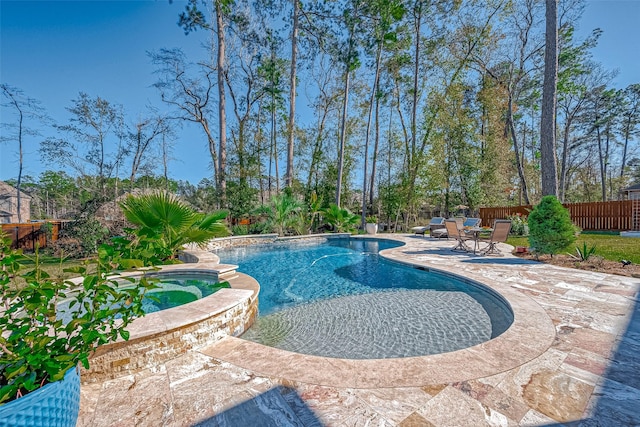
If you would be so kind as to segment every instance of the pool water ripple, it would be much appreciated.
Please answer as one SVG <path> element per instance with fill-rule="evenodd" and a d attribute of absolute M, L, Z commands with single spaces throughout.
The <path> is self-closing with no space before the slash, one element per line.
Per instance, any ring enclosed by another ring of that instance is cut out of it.
<path fill-rule="evenodd" d="M 476 300 L 461 292 L 440 293 L 428 290 L 396 291 L 347 296 L 328 300 L 322 300 L 287 309 L 259 318 L 251 329 L 242 336 L 246 339 L 289 351 L 321 356 L 354 359 L 405 357 L 435 354 L 456 350 L 484 342 L 491 338 L 491 321 L 485 310 Z"/>
<path fill-rule="evenodd" d="M 338 239 L 324 244 L 232 249 L 217 252 L 223 262 L 237 264 L 240 271 L 254 277 L 260 284 L 258 320 L 241 338 L 286 350 L 311 355 L 352 359 L 390 358 L 428 355 L 458 350 L 484 342 L 504 332 L 514 320 L 507 303 L 483 288 L 442 274 L 423 271 L 383 260 L 378 254 L 381 249 L 399 246 L 397 242 L 377 240 Z"/>

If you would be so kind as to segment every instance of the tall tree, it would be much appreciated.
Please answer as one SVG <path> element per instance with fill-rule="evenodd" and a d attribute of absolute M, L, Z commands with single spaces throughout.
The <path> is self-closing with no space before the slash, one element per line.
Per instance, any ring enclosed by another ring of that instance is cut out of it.
<path fill-rule="evenodd" d="M 595 143 L 596 147 L 597 160 L 599 165 L 601 200 L 604 201 L 608 200 L 607 193 L 607 182 L 612 166 L 612 161 L 615 138 L 615 131 L 622 105 L 622 100 L 621 95 L 617 90 L 610 88 L 605 85 L 601 85 L 592 90 L 588 102 L 588 112 L 586 125 L 588 126 L 588 137 Z"/>
<path fill-rule="evenodd" d="M 368 154 L 369 149 L 370 131 L 374 106 L 377 105 L 377 98 L 382 57 L 383 44 L 387 41 L 395 41 L 397 35 L 390 30 L 394 22 L 400 20 L 404 16 L 405 10 L 401 2 L 385 0 L 369 2 L 365 7 L 365 14 L 373 21 L 372 36 L 372 47 L 375 51 L 375 64 L 374 77 L 369 102 L 365 137 L 362 194 L 362 203 L 361 224 L 363 228 L 366 222 L 367 208 Z M 370 190 L 372 201 L 373 193 L 374 172 L 372 172 Z"/>
<path fill-rule="evenodd" d="M 135 132 L 129 132 L 130 148 L 132 155 L 130 179 L 130 187 L 133 188 L 136 176 L 151 148 L 154 141 L 159 137 L 165 135 L 168 131 L 168 122 L 164 117 L 156 116 L 155 117 L 141 118 L 135 125 Z"/>
<path fill-rule="evenodd" d="M 623 151 L 620 169 L 620 177 L 624 176 L 627 163 L 627 157 L 629 149 L 630 138 L 638 135 L 638 126 L 640 123 L 640 83 L 630 84 L 624 91 L 624 94 L 621 132 L 624 139 L 623 146 Z"/>
<path fill-rule="evenodd" d="M 513 146 L 513 155 L 520 184 L 520 191 L 524 199 L 524 204 L 530 204 L 529 186 L 524 163 L 524 141 L 520 139 L 517 129 L 517 115 L 518 105 L 521 99 L 535 91 L 536 87 L 532 83 L 536 76 L 537 67 L 536 63 L 544 46 L 543 39 L 539 41 L 536 35 L 536 29 L 539 23 L 539 3 L 535 0 L 524 0 L 513 4 L 513 9 L 510 14 L 504 35 L 506 41 L 501 47 L 505 52 L 498 52 L 497 62 L 489 66 L 486 59 L 476 58 L 483 72 L 494 79 L 505 88 L 507 99 L 507 107 L 505 113 L 505 131 L 510 135 Z"/>
<path fill-rule="evenodd" d="M 126 148 L 114 142 L 114 139 L 119 141 L 124 131 L 122 127 L 124 113 L 121 106 L 113 104 L 99 96 L 94 98 L 85 93 L 81 92 L 78 97 L 72 101 L 73 105 L 67 109 L 72 115 L 68 124 L 56 127 L 66 134 L 67 138 L 60 139 L 51 137 L 42 142 L 40 151 L 44 158 L 50 162 L 71 167 L 82 176 L 87 177 L 89 182 L 94 181 L 95 187 L 85 189 L 93 194 L 95 201 L 107 199 L 106 186 L 108 178 L 112 177 L 117 167 L 122 161 L 126 153 Z"/>
<path fill-rule="evenodd" d="M 601 31 L 595 31 L 583 42 L 576 44 L 574 40 L 574 30 L 573 26 L 566 26 L 559 35 L 560 44 L 558 62 L 558 102 L 557 106 L 558 122 L 560 127 L 561 143 L 559 148 L 560 156 L 559 189 L 559 199 L 564 203 L 568 182 L 568 177 L 572 152 L 576 147 L 578 139 L 575 131 L 580 120 L 580 116 L 588 99 L 593 64 L 590 60 L 590 49 L 595 46 L 600 35 Z"/>
<path fill-rule="evenodd" d="M 225 30 L 224 13 L 228 12 L 230 6 L 234 0 L 215 0 L 215 7 L 216 26 L 217 46 L 217 77 L 218 91 L 219 137 L 219 175 L 218 180 L 221 202 L 221 206 L 226 207 L 226 160 L 227 156 L 226 113 L 225 80 L 224 78 L 226 62 L 225 39 Z"/>
<path fill-rule="evenodd" d="M 545 38 L 544 75 L 540 139 L 542 196 L 549 195 L 558 196 L 558 190 L 556 148 L 556 105 L 558 70 L 558 54 L 557 0 L 546 0 L 546 34 Z"/>
<path fill-rule="evenodd" d="M 159 51 L 149 53 L 152 61 L 158 68 L 156 72 L 160 77 L 154 85 L 160 92 L 162 100 L 176 110 L 170 113 L 169 119 L 197 123 L 205 133 L 212 164 L 214 181 L 217 189 L 219 172 L 218 153 L 219 148 L 210 121 L 212 98 L 211 93 L 214 88 L 212 77 L 214 70 L 206 64 L 189 64 L 185 55 L 180 49 L 160 49 Z"/>
<path fill-rule="evenodd" d="M 189 0 L 185 10 L 180 16 L 178 24 L 182 27 L 187 34 L 200 28 L 204 28 L 212 31 L 216 38 L 217 46 L 215 67 L 217 76 L 219 140 L 217 182 L 220 200 L 223 207 L 226 206 L 226 174 L 227 152 L 226 109 L 225 79 L 226 65 L 226 46 L 225 39 L 226 17 L 229 13 L 234 0 L 213 0 L 213 11 L 215 22 L 215 29 L 208 24 L 204 15 L 198 8 L 198 4 L 199 0 Z M 208 4 L 204 2 L 205 6 Z"/>
<path fill-rule="evenodd" d="M 291 42 L 290 80 L 289 117 L 288 116 L 287 135 L 288 140 L 287 149 L 287 168 L 285 178 L 285 186 L 291 188 L 293 184 L 293 177 L 294 173 L 293 168 L 294 161 L 295 131 L 296 94 L 297 78 L 297 64 L 298 42 L 299 18 L 301 0 L 291 0 L 293 5 L 292 19 Z"/>
<path fill-rule="evenodd" d="M 34 126 L 26 124 L 31 121 L 42 121 L 46 120 L 46 116 L 40 102 L 25 95 L 23 91 L 4 83 L 0 85 L 0 89 L 5 100 L 2 105 L 14 111 L 16 115 L 16 123 L 2 123 L 1 127 L 7 130 L 0 138 L 0 143 L 4 142 L 15 141 L 18 146 L 18 171 L 16 187 L 18 222 L 22 222 L 22 205 L 21 188 L 24 165 L 24 152 L 25 138 L 40 135 Z"/>
<path fill-rule="evenodd" d="M 277 43 L 277 39 L 273 37 L 270 41 L 270 53 L 269 57 L 263 60 L 259 66 L 258 72 L 262 79 L 263 84 L 262 91 L 266 94 L 267 110 L 269 111 L 271 120 L 270 127 L 271 142 L 270 147 L 268 188 L 270 197 L 272 185 L 271 176 L 271 166 L 273 161 L 275 168 L 275 177 L 276 193 L 280 193 L 279 165 L 277 143 L 277 124 L 278 110 L 282 108 L 284 100 L 282 94 L 284 93 L 283 84 L 284 82 L 282 77 L 286 73 L 285 68 L 285 62 L 276 56 Z"/>
<path fill-rule="evenodd" d="M 360 19 L 361 0 L 352 0 L 343 14 L 344 22 L 347 28 L 347 41 L 339 48 L 341 51 L 340 57 L 344 67 L 343 82 L 343 98 L 342 111 L 340 123 L 340 138 L 338 160 L 338 172 L 336 188 L 336 206 L 340 207 L 344 168 L 346 139 L 347 135 L 347 122 L 349 99 L 349 95 L 352 72 L 360 66 L 360 61 L 357 46 L 356 32 Z"/>

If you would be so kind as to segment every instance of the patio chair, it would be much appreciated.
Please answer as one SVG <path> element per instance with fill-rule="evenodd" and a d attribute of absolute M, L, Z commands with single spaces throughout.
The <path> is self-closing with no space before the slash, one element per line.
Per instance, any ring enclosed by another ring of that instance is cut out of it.
<path fill-rule="evenodd" d="M 445 219 L 442 217 L 433 217 L 428 225 L 419 227 L 413 227 L 412 230 L 415 234 L 420 234 L 424 236 L 426 231 L 429 231 L 431 236 L 434 230 L 440 229 L 444 229 L 444 223 Z"/>
<path fill-rule="evenodd" d="M 511 228 L 511 220 L 495 220 L 494 224 L 493 229 L 489 238 L 485 239 L 479 239 L 479 241 L 487 243 L 487 247 L 479 252 L 483 255 L 494 254 L 501 254 L 501 251 L 498 249 L 497 244 L 502 242 L 506 242 Z"/>
<path fill-rule="evenodd" d="M 467 219 L 459 218 L 455 218 L 458 224 L 458 228 L 475 227 L 479 227 L 481 223 L 481 218 L 465 218 Z M 431 233 L 432 237 L 437 238 L 448 237 L 446 228 L 442 228 L 444 229 L 437 230 Z"/>
<path fill-rule="evenodd" d="M 455 238 L 457 242 L 456 246 L 453 247 L 452 250 L 470 251 L 471 249 L 466 245 L 466 241 L 471 240 L 467 235 L 458 228 L 458 222 L 452 219 L 445 220 L 445 225 L 447 232 L 448 238 Z"/>
<path fill-rule="evenodd" d="M 465 227 L 479 227 L 481 223 L 481 218 L 468 218 L 464 221 L 463 225 L 463 229 Z"/>

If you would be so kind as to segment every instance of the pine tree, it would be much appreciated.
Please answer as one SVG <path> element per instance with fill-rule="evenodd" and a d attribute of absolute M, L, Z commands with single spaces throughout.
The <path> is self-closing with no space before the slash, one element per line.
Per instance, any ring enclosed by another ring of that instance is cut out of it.
<path fill-rule="evenodd" d="M 555 196 L 549 195 L 542 198 L 541 202 L 532 210 L 528 218 L 528 223 L 530 232 L 529 237 L 530 246 L 534 249 L 536 254 L 551 254 L 551 256 L 566 248 L 575 241 L 575 228 L 571 220 L 569 212 L 559 201 Z"/>

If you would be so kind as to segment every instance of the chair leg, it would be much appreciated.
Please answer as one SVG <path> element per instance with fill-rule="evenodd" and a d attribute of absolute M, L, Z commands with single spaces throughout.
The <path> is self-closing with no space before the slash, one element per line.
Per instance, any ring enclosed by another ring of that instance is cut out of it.
<path fill-rule="evenodd" d="M 497 244 L 499 242 L 489 242 L 487 247 L 482 251 L 481 252 L 482 255 L 495 254 L 501 254 L 501 251 L 498 249 Z"/>
<path fill-rule="evenodd" d="M 471 250 L 470 249 L 462 239 L 457 239 L 457 245 L 451 249 L 455 251 L 458 250 L 467 252 Z"/>

